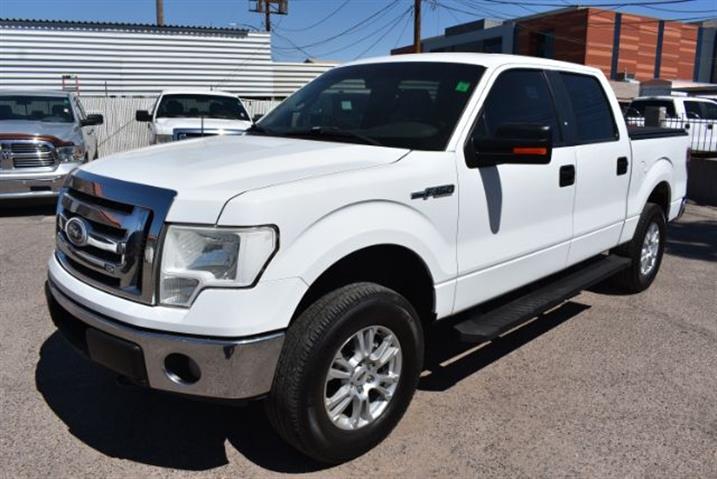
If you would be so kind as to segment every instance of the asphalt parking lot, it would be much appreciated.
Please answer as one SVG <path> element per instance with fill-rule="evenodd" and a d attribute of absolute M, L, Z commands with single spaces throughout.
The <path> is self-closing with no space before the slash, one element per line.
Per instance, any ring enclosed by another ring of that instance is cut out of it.
<path fill-rule="evenodd" d="M 46 312 L 43 291 L 47 259 L 54 245 L 52 206 L 20 204 L 0 210 L 0 477 L 260 477 L 284 473 L 312 473 L 326 477 L 384 476 L 421 477 L 717 477 L 717 209 L 691 205 L 681 221 L 671 225 L 667 253 L 655 285 L 642 295 L 622 296 L 604 286 L 580 296 L 494 343 L 471 349 L 445 339 L 442 328 L 432 332 L 431 365 L 408 412 L 393 434 L 379 448 L 348 464 L 326 470 L 289 449 L 273 434 L 259 404 L 238 408 L 187 400 L 123 385 L 112 374 L 83 360 L 55 331 Z"/>

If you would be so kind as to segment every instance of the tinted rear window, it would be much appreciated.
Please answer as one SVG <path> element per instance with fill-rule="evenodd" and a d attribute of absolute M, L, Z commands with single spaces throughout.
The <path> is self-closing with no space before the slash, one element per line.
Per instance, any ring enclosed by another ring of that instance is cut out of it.
<path fill-rule="evenodd" d="M 575 117 L 577 139 L 579 143 L 591 143 L 607 141 L 612 141 L 618 138 L 617 128 L 612 113 L 612 109 L 604 90 L 598 79 L 592 76 L 561 72 L 560 76 L 570 99 Z"/>

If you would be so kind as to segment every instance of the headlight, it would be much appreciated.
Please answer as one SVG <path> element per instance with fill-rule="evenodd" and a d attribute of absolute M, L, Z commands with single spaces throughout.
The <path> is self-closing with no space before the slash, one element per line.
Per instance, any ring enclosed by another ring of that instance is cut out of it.
<path fill-rule="evenodd" d="M 165 236 L 162 252 L 160 280 L 160 304 L 189 307 L 200 290 L 209 287 L 247 287 L 253 285 L 278 247 L 278 232 L 272 227 L 236 228 L 197 227 L 170 225 Z"/>
<path fill-rule="evenodd" d="M 158 144 L 165 143 L 173 141 L 173 135 L 169 134 L 156 134 L 155 137 L 155 144 Z"/>
<path fill-rule="evenodd" d="M 56 148 L 56 152 L 60 161 L 63 162 L 77 162 L 85 160 L 85 150 L 83 146 L 79 145 L 70 145 Z"/>

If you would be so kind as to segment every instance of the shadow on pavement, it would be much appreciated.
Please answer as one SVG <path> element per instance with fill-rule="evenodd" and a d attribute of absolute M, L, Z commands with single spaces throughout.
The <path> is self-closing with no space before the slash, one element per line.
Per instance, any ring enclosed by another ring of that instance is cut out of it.
<path fill-rule="evenodd" d="M 50 408 L 68 427 L 70 433 L 89 446 L 109 456 L 161 467 L 198 471 L 219 467 L 228 463 L 225 447 L 226 440 L 249 460 L 262 467 L 275 472 L 295 473 L 315 471 L 325 467 L 308 459 L 285 444 L 274 432 L 267 420 L 261 403 L 251 403 L 243 407 L 197 401 L 132 386 L 119 386 L 114 374 L 90 363 L 78 353 L 56 332 L 45 341 L 40 352 L 40 359 L 36 369 L 36 386 Z"/>
<path fill-rule="evenodd" d="M 666 254 L 687 258 L 714 262 L 717 261 L 717 221 L 709 220 L 702 220 L 704 221 L 676 222 L 670 223 L 668 232 L 666 248 Z"/>
<path fill-rule="evenodd" d="M 459 342 L 449 322 L 439 324 L 427 334 L 426 357 L 424 369 L 430 373 L 421 378 L 418 388 L 425 391 L 445 391 L 460 381 L 482 369 L 589 308 L 589 306 L 577 302 L 569 301 L 561 306 L 537 318 L 533 321 L 491 342 L 480 345 Z"/>
<path fill-rule="evenodd" d="M 34 199 L 14 200 L 4 200 L 0 202 L 0 217 L 36 216 L 51 216 L 55 215 L 56 198 L 32 198 Z"/>

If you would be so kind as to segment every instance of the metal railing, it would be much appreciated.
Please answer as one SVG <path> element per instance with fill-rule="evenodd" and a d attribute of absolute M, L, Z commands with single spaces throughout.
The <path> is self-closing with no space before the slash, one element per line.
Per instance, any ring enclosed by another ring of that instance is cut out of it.
<path fill-rule="evenodd" d="M 717 120 L 693 118 L 684 115 L 677 117 L 668 117 L 658 120 L 656 125 L 665 128 L 678 129 L 682 129 L 686 130 L 690 138 L 690 149 L 693 154 L 712 155 L 717 154 Z M 627 116 L 626 121 L 629 126 L 643 127 L 646 126 L 645 118 L 636 116 Z"/>

